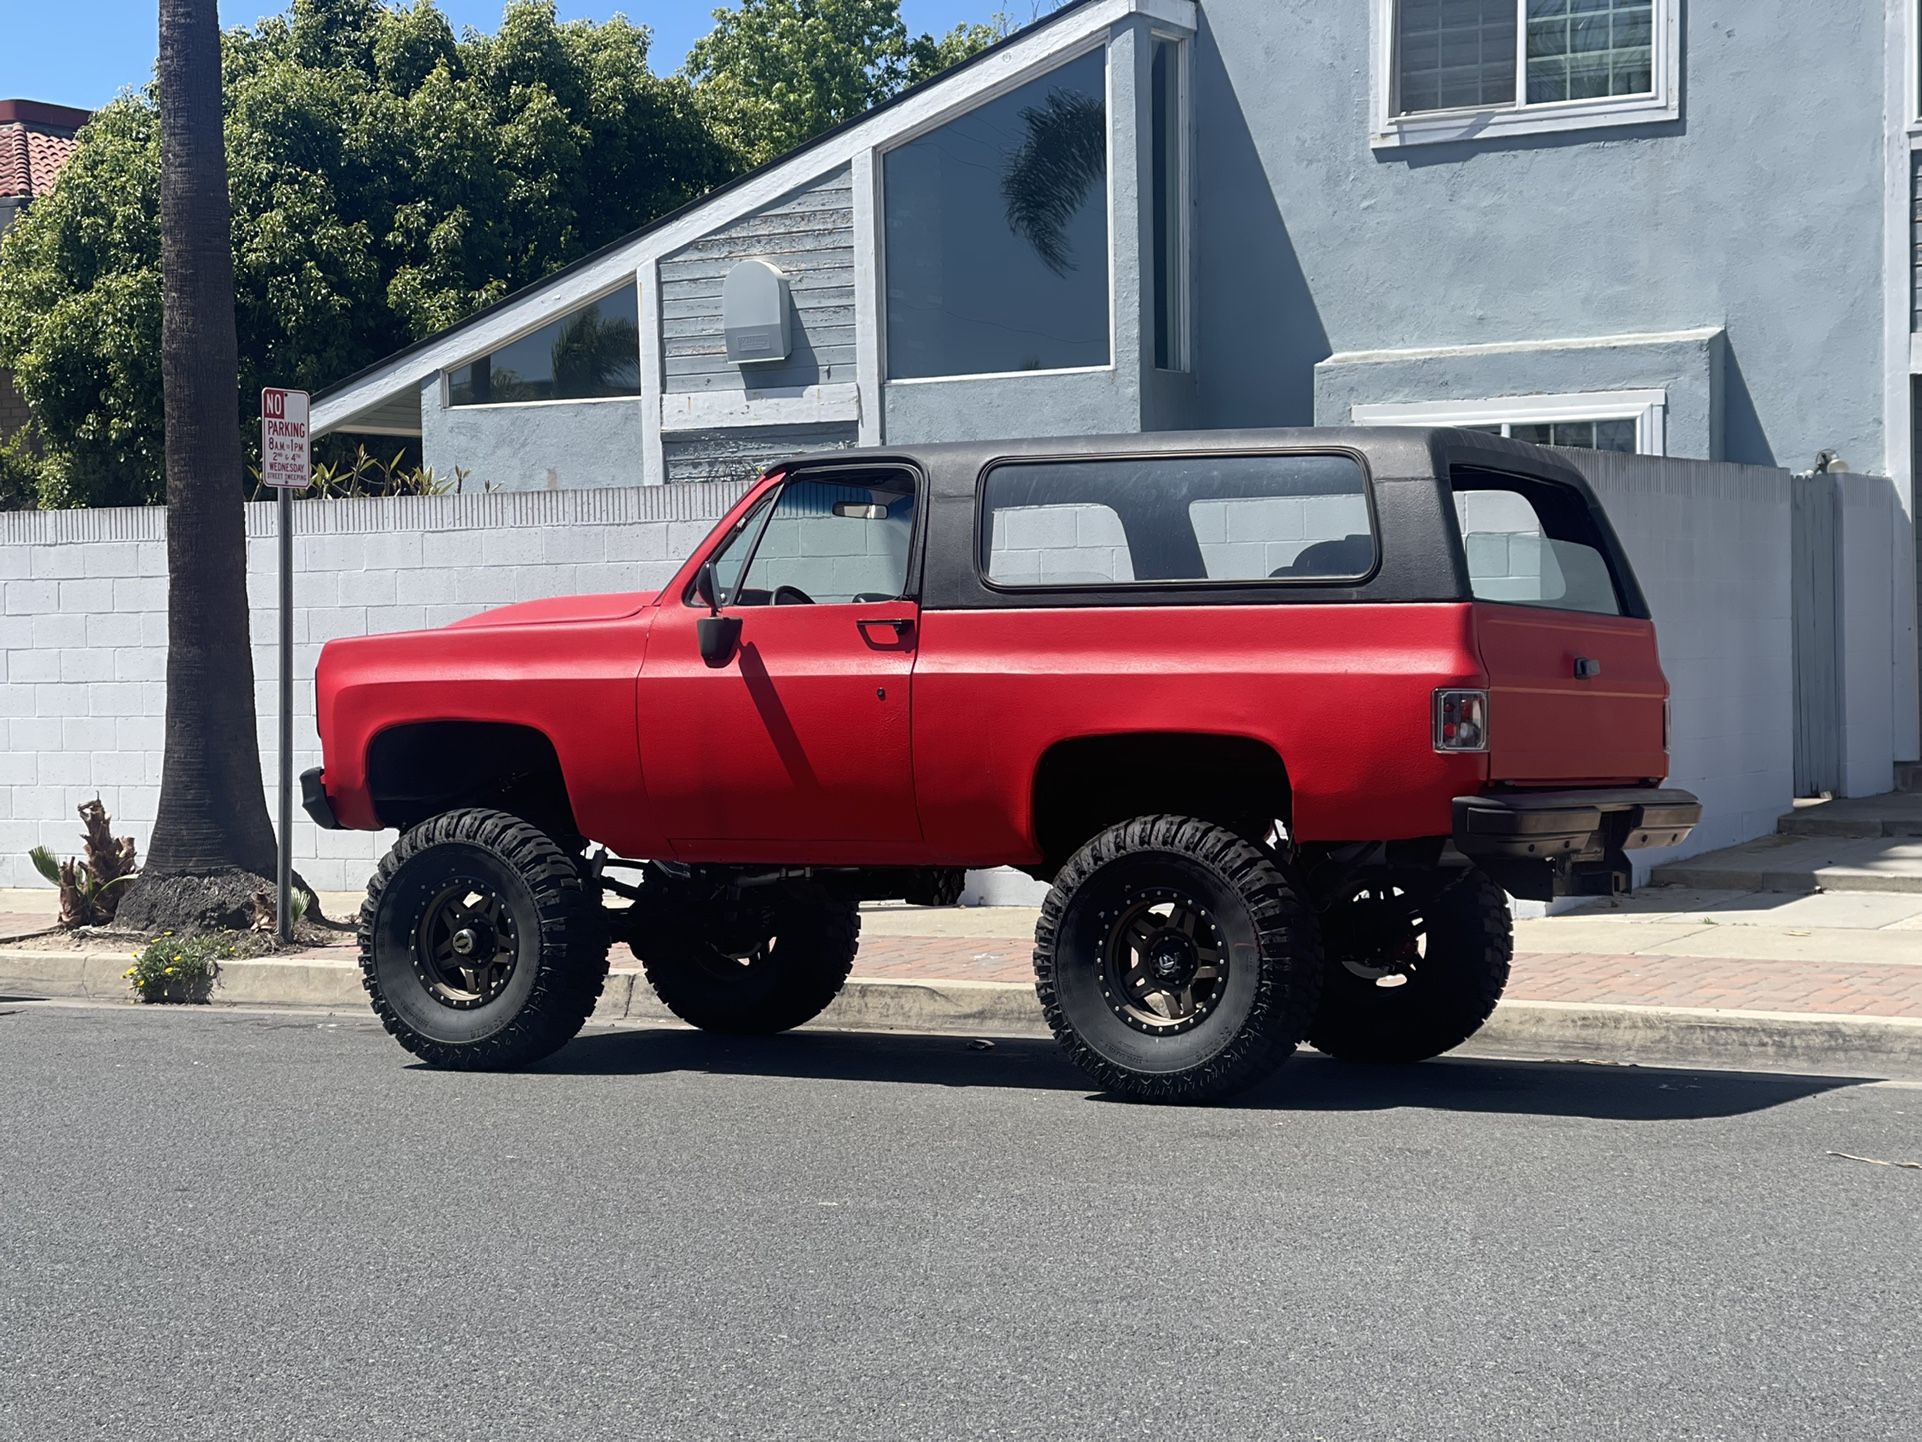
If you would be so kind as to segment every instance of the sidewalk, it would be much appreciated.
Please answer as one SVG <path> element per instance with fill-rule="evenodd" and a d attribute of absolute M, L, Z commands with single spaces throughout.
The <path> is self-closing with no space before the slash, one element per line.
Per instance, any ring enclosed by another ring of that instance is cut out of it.
<path fill-rule="evenodd" d="M 1808 895 L 1656 887 L 1620 903 L 1601 902 L 1571 914 L 1518 922 L 1509 1001 L 1922 1020 L 1922 896 L 1831 893 Z M 863 907 L 863 932 L 854 977 L 892 983 L 980 983 L 1031 987 L 1034 912 L 1026 908 L 918 908 L 886 903 Z M 73 943 L 60 936 L 24 939 L 51 926 L 51 906 L 34 902 L 49 893 L 0 892 L 0 947 L 71 950 Z M 278 962 L 350 963 L 354 938 L 343 932 L 336 942 L 314 950 L 281 955 Z M 331 916 L 351 917 L 350 898 L 323 897 Z M 631 954 L 617 947 L 615 970 L 635 970 Z"/>

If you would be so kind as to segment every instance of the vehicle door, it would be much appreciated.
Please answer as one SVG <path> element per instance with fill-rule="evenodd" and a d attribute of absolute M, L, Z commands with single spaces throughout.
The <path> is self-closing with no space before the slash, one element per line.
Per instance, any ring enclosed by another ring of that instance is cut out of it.
<path fill-rule="evenodd" d="M 711 613 L 694 588 L 664 599 L 650 641 L 639 691 L 642 771 L 658 829 L 685 860 L 841 860 L 867 845 L 919 841 L 910 749 L 910 682 L 918 638 L 919 609 L 909 584 L 921 510 L 919 476 L 906 468 L 868 465 L 790 473 L 707 557 L 719 615 L 739 621 L 739 635 L 722 658 L 703 659 L 699 624 Z"/>

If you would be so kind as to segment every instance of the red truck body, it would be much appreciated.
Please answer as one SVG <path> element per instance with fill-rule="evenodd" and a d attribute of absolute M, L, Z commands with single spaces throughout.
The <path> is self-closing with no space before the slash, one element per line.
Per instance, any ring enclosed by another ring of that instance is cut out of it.
<path fill-rule="evenodd" d="M 325 749 L 323 813 L 337 825 L 370 830 L 416 819 L 382 798 L 369 767 L 381 736 L 442 722 L 521 728 L 552 745 L 576 831 L 621 855 L 688 862 L 904 867 L 1046 867 L 1054 857 L 1036 813 L 1037 779 L 1057 747 L 1101 737 L 1237 738 L 1279 759 L 1287 777 L 1287 833 L 1298 846 L 1452 837 L 1458 798 L 1543 788 L 1650 788 L 1666 775 L 1665 696 L 1653 624 L 1628 580 L 1626 615 L 1600 615 L 1455 597 L 1374 596 L 1397 562 L 1393 526 L 1409 509 L 1379 508 L 1384 556 L 1374 583 L 1286 600 L 1186 593 L 954 607 L 912 597 L 841 604 L 743 606 L 739 648 L 718 667 L 701 654 L 696 574 L 785 474 L 776 470 L 750 489 L 662 592 L 542 601 L 507 607 L 440 630 L 330 642 L 318 668 L 318 718 Z M 1492 719 L 1487 750 L 1449 753 L 1434 745 L 1432 697 L 1448 687 L 1486 690 Z M 1429 462 L 1390 468 L 1444 477 L 1463 455 L 1435 459 L 1432 433 L 1345 433 L 1340 444 L 1374 456 L 1377 493 L 1387 441 Z M 974 472 L 1010 450 L 889 452 L 887 461 L 963 477 L 952 489 L 972 496 Z M 1557 486 L 1572 482 L 1535 448 L 1456 435 L 1469 463 L 1550 468 Z M 1015 454 L 1098 456 L 1142 441 L 1030 444 Z M 1233 448 L 1327 446 L 1325 432 L 1236 436 Z"/>
<path fill-rule="evenodd" d="M 1199 1100 L 1252 1086 L 1303 1040 L 1339 1058 L 1407 1062 L 1453 1050 L 1487 1021 L 1508 978 L 1513 926 L 1503 894 L 1618 892 L 1631 882 L 1628 851 L 1680 841 L 1700 816 L 1694 796 L 1664 788 L 1667 692 L 1652 621 L 1627 560 L 1581 475 L 1556 453 L 1467 432 L 1284 431 L 924 447 L 801 458 L 762 477 L 658 594 L 595 596 L 506 607 L 437 631 L 332 642 L 320 658 L 317 705 L 326 766 L 303 777 L 308 810 L 322 825 L 402 831 L 370 883 L 360 925 L 362 974 L 378 1015 L 405 1046 L 439 1066 L 517 1066 L 565 1044 L 597 1004 L 612 939 L 629 944 L 662 1004 L 695 1027 L 762 1034 L 805 1024 L 830 1004 L 851 972 L 864 899 L 953 902 L 965 869 L 1015 865 L 1051 883 L 1035 927 L 1036 990 L 1046 1021 L 1075 1061 L 1108 1090 L 1146 1100 Z"/>

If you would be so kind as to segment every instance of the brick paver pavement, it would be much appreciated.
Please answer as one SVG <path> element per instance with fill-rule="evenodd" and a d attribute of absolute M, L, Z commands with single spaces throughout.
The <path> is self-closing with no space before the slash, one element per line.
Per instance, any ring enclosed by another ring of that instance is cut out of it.
<path fill-rule="evenodd" d="M 1918 936 L 1914 961 L 1777 960 L 1583 952 L 1526 952 L 1517 956 L 1507 996 L 1517 1000 L 1702 1008 L 1922 1019 L 1922 936 Z M 911 936 L 871 930 L 862 943 L 854 967 L 855 977 L 890 980 L 1032 983 L 1031 944 L 1024 938 L 985 936 Z M 0 912 L 0 939 L 23 936 L 49 926 L 47 913 Z M 350 933 L 338 934 L 320 953 L 337 958 L 354 943 Z M 634 966 L 630 952 L 616 948 L 615 966 Z"/>
<path fill-rule="evenodd" d="M 1517 956 L 1507 995 L 1510 999 L 1922 1018 L 1922 942 L 1919 938 L 1915 964 L 1786 961 L 1576 953 L 1524 953 Z M 1025 943 L 1005 939 L 878 936 L 863 940 L 854 975 L 882 979 L 1032 982 L 1031 950 Z"/>

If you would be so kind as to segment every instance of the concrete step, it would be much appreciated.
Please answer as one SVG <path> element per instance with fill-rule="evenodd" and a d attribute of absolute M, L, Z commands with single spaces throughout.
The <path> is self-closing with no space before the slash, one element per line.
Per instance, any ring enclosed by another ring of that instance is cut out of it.
<path fill-rule="evenodd" d="M 1922 763 L 1902 763 L 1896 767 L 1896 785 L 1899 792 L 1922 792 Z"/>
<path fill-rule="evenodd" d="M 1777 833 L 1790 836 L 1847 838 L 1922 837 L 1922 792 L 1896 792 L 1888 795 L 1802 803 L 1778 820 Z"/>
<path fill-rule="evenodd" d="M 1726 890 L 1806 892 L 1823 891 L 1922 894 L 1922 838 L 1799 836 L 1777 834 L 1735 847 L 1656 867 L 1652 878 L 1653 884 Z"/>

